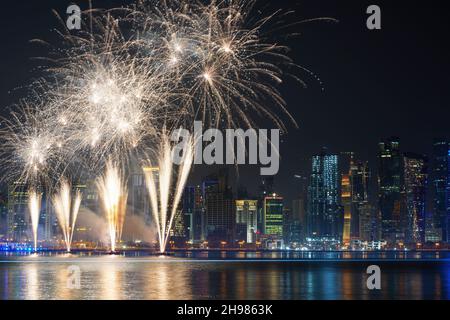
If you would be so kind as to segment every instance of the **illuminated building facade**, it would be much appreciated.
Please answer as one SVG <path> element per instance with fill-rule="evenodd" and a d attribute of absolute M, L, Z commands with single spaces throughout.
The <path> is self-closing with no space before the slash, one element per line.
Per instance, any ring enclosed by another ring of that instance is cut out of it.
<path fill-rule="evenodd" d="M 148 198 L 148 194 L 146 189 L 145 178 L 144 174 L 135 172 L 135 173 L 131 174 L 129 180 L 128 210 L 129 214 L 134 215 L 140 216 L 144 217 L 148 215 L 149 211 Z"/>
<path fill-rule="evenodd" d="M 236 239 L 238 242 L 243 241 L 250 243 L 256 243 L 257 225 L 257 218 L 258 200 L 235 200 L 236 208 L 235 206 L 236 218 Z"/>
<path fill-rule="evenodd" d="M 341 204 L 343 208 L 344 221 L 343 224 L 343 236 L 342 241 L 345 247 L 350 244 L 351 236 L 351 231 L 352 209 L 352 190 L 350 180 L 350 175 L 343 173 L 341 181 Z"/>
<path fill-rule="evenodd" d="M 205 240 L 205 212 L 204 207 L 202 190 L 201 186 L 187 186 L 183 194 L 182 204 L 185 217 L 188 238 L 190 242 L 195 243 Z"/>
<path fill-rule="evenodd" d="M 447 242 L 445 243 L 450 243 L 450 150 L 448 150 L 447 165 L 448 165 L 447 170 L 447 177 L 446 198 L 446 213 L 441 221 L 442 237 L 442 241 Z"/>
<path fill-rule="evenodd" d="M 187 230 L 186 226 L 185 215 L 184 215 L 182 210 L 177 210 L 175 214 L 172 227 L 170 231 L 170 238 L 171 244 L 173 244 L 177 247 L 184 247 L 185 242 L 187 238 L 186 230 Z"/>
<path fill-rule="evenodd" d="M 281 239 L 283 236 L 283 221 L 284 221 L 283 217 L 284 213 L 283 208 L 283 198 L 275 194 L 273 194 L 264 198 L 264 202 L 263 206 L 264 210 L 264 234 L 267 236 L 273 236 L 277 237 Z"/>
<path fill-rule="evenodd" d="M 410 243 L 423 243 L 425 240 L 425 207 L 427 180 L 427 159 L 425 156 L 411 153 L 405 153 L 404 158 L 404 169 L 405 189 L 407 197 L 407 227 L 406 240 Z"/>
<path fill-rule="evenodd" d="M 186 225 L 186 233 L 189 240 L 193 242 L 194 236 L 194 222 L 195 200 L 195 186 L 186 186 L 183 193 L 182 202 L 182 212 L 185 217 Z"/>
<path fill-rule="evenodd" d="M 427 241 L 438 242 L 442 240 L 445 236 L 445 231 L 443 227 L 445 224 L 445 220 L 447 212 L 446 203 L 446 199 L 448 167 L 448 159 L 449 145 L 447 141 L 441 140 L 435 140 L 433 144 L 432 166 L 431 179 L 431 183 L 432 185 L 431 190 L 433 202 L 433 206 L 432 215 L 427 224 Z"/>
<path fill-rule="evenodd" d="M 339 203 L 339 186 L 340 182 L 338 164 L 338 155 L 328 154 L 324 149 L 320 155 L 313 156 L 312 161 L 312 170 L 308 195 L 307 215 L 308 223 L 308 236 L 311 238 L 322 238 L 339 239 L 342 235 L 341 209 Z"/>
<path fill-rule="evenodd" d="M 288 232 L 286 241 L 289 243 L 299 243 L 304 241 L 305 237 L 306 221 L 306 217 L 305 202 L 302 197 L 301 199 L 297 199 L 292 201 L 292 209 L 291 216 L 288 223 L 288 227 L 285 233 Z"/>
<path fill-rule="evenodd" d="M 28 188 L 26 184 L 18 182 L 16 182 L 8 186 L 7 225 L 7 240 L 17 242 L 28 241 L 30 238 L 28 232 L 29 222 L 28 211 L 27 207 L 28 203 Z"/>
<path fill-rule="evenodd" d="M 350 166 L 350 177 L 352 200 L 352 206 L 351 210 L 352 214 L 351 219 L 351 239 L 360 239 L 362 230 L 361 229 L 361 224 L 359 220 L 362 214 L 362 208 L 368 204 L 369 200 L 368 189 L 369 191 L 369 182 L 370 174 L 368 164 L 368 162 L 359 160 L 352 159 Z M 373 225 L 372 216 L 370 224 Z"/>
<path fill-rule="evenodd" d="M 228 174 L 224 171 L 222 171 L 217 174 L 209 177 L 204 181 L 202 186 L 203 190 L 204 203 L 206 212 L 206 229 L 207 239 L 211 247 L 224 242 L 230 243 L 233 242 L 233 235 L 235 222 L 234 209 L 235 203 L 234 205 L 231 189 L 227 186 Z"/>
<path fill-rule="evenodd" d="M 406 215 L 406 199 L 404 191 L 403 176 L 403 158 L 400 151 L 398 138 L 392 138 L 379 143 L 379 149 L 378 156 L 379 164 L 378 168 L 379 194 L 379 207 L 381 215 L 382 231 L 382 238 L 390 244 L 403 243 L 405 239 Z"/>
<path fill-rule="evenodd" d="M 359 239 L 362 241 L 375 241 L 379 238 L 377 234 L 376 221 L 374 218 L 374 209 L 372 205 L 367 202 L 359 206 Z"/>

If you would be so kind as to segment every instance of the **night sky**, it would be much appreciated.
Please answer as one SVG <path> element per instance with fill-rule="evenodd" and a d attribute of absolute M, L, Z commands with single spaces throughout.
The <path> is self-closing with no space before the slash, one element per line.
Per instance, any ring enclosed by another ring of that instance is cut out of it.
<path fill-rule="evenodd" d="M 295 9 L 297 20 L 320 17 L 332 17 L 338 19 L 340 23 L 316 22 L 305 24 L 297 29 L 302 35 L 286 42 L 292 48 L 291 57 L 299 64 L 314 72 L 323 82 L 324 92 L 321 83 L 306 73 L 301 76 L 309 86 L 305 89 L 293 82 L 288 81 L 282 88 L 289 110 L 299 124 L 298 129 L 288 123 L 289 131 L 282 146 L 281 172 L 276 178 L 277 190 L 288 199 L 295 198 L 297 190 L 295 174 L 308 174 L 311 156 L 325 146 L 332 152 L 355 151 L 358 158 L 370 160 L 369 164 L 375 174 L 377 145 L 380 139 L 392 136 L 400 137 L 402 151 L 429 153 L 433 138 L 442 137 L 450 140 L 449 115 L 450 54 L 448 45 L 450 21 L 443 1 L 436 1 L 417 3 L 403 0 L 399 1 L 292 0 L 288 1 L 274 1 L 268 6 L 272 8 Z M 25 91 L 19 88 L 30 83 L 31 79 L 40 73 L 35 69 L 38 64 L 30 58 L 45 54 L 45 49 L 28 41 L 35 38 L 50 40 L 56 38 L 52 30 L 60 25 L 50 9 L 55 9 L 63 15 L 71 1 L 61 0 L 45 1 L 22 0 L 2 2 L 0 25 L 1 44 L 0 55 L 0 105 L 2 116 L 8 107 L 22 97 Z M 371 4 L 380 5 L 382 12 L 382 30 L 371 31 L 366 28 L 366 8 Z M 241 183 L 249 187 L 249 191 L 254 192 L 260 180 L 258 167 L 246 168 L 239 169 Z M 130 1 L 93 1 L 94 7 L 113 7 Z M 197 182 L 210 168 L 196 168 L 191 181 Z M 75 2 L 85 9 L 88 2 L 79 0 Z M 235 168 L 231 165 L 230 170 L 235 173 Z"/>

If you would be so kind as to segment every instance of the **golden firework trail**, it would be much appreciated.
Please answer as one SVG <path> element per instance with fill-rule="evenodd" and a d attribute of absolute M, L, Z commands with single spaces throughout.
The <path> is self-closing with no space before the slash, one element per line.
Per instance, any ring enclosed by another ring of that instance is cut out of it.
<path fill-rule="evenodd" d="M 172 154 L 173 150 L 169 141 L 169 137 L 164 133 L 161 139 L 161 143 L 159 149 L 159 156 L 157 162 L 157 167 L 153 166 L 145 167 L 144 172 L 151 205 L 152 212 L 157 228 L 160 252 L 164 254 L 168 242 L 174 219 L 177 213 L 179 203 L 193 162 L 194 146 L 192 139 L 186 140 L 186 147 L 182 156 L 181 165 L 176 168 L 173 163 Z"/>
<path fill-rule="evenodd" d="M 127 194 L 127 188 L 124 181 L 123 174 L 116 164 L 111 161 L 107 161 L 106 167 L 104 175 L 97 180 L 97 185 L 102 202 L 105 215 L 108 226 L 108 232 L 110 239 L 110 247 L 112 252 L 116 252 L 116 245 L 121 239 L 123 226 L 126 212 Z"/>
<path fill-rule="evenodd" d="M 72 188 L 70 184 L 67 180 L 63 180 L 60 187 L 59 192 L 53 196 L 52 202 L 55 209 L 56 214 L 59 225 L 63 233 L 64 239 L 66 246 L 67 252 L 71 252 L 71 246 L 76 223 L 77 218 L 82 198 L 81 192 L 78 189 L 75 193 L 75 197 L 72 197 Z"/>
<path fill-rule="evenodd" d="M 41 207 L 41 202 L 42 194 L 38 193 L 35 189 L 30 189 L 28 193 L 28 206 L 31 220 L 33 239 L 34 245 L 34 249 L 35 253 L 37 251 L 38 231 L 39 220 Z"/>

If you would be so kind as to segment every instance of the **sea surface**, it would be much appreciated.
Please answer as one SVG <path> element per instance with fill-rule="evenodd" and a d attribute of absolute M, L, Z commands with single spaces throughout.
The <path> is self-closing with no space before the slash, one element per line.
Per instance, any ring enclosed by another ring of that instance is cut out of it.
<path fill-rule="evenodd" d="M 104 300 L 119 299 L 170 300 L 175 299 L 188 300 L 192 299 L 295 300 L 323 300 L 412 299 L 416 300 L 429 299 L 450 300 L 450 252 L 250 252 L 204 251 L 200 252 L 177 252 L 170 256 L 154 256 L 144 252 L 130 252 L 119 255 L 108 255 L 97 253 L 85 253 L 67 254 L 47 252 L 35 255 L 12 253 L 0 253 L 0 299 L 59 299 L 100 299 Z M 367 266 L 376 265 L 381 268 L 381 290 L 368 290 L 367 285 Z"/>

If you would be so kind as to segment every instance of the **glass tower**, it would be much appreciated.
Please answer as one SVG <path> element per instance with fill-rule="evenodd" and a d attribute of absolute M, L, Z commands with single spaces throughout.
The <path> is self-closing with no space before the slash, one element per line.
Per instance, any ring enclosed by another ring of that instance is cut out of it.
<path fill-rule="evenodd" d="M 337 239 L 341 237 L 342 233 L 341 211 L 339 204 L 339 185 L 340 183 L 338 169 L 338 155 L 327 154 L 326 149 L 319 155 L 313 156 L 312 161 L 312 170 L 310 182 L 310 186 L 308 192 L 308 204 L 307 208 L 308 214 L 308 236 L 312 238 L 332 238 Z"/>
<path fill-rule="evenodd" d="M 379 193 L 379 206 L 382 222 L 382 238 L 391 245 L 398 243 L 403 243 L 405 239 L 406 214 L 405 201 L 406 203 L 403 181 L 403 158 L 400 151 L 398 138 L 392 138 L 379 143 L 379 151 L 378 155 L 379 165 L 378 169 Z"/>
<path fill-rule="evenodd" d="M 406 238 L 409 243 L 423 243 L 425 240 L 425 203 L 427 179 L 427 158 L 421 155 L 410 153 L 406 153 L 404 156 L 404 170 L 405 188 L 407 199 L 407 227 Z"/>

